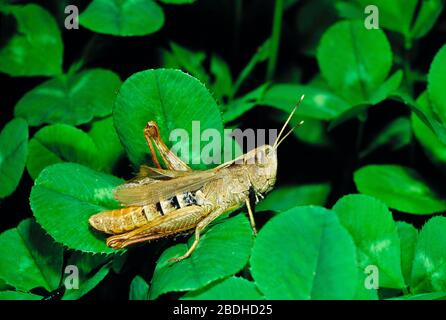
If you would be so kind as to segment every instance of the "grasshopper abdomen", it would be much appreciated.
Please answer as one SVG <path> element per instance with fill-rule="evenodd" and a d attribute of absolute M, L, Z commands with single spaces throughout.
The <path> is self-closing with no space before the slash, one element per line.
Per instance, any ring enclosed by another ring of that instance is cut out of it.
<path fill-rule="evenodd" d="M 136 229 L 161 216 L 167 215 L 176 210 L 192 205 L 196 204 L 195 192 L 186 192 L 177 195 L 169 199 L 161 201 L 152 205 L 125 207 L 101 212 L 90 217 L 89 222 L 91 226 L 100 231 L 110 234 L 119 234 Z"/>

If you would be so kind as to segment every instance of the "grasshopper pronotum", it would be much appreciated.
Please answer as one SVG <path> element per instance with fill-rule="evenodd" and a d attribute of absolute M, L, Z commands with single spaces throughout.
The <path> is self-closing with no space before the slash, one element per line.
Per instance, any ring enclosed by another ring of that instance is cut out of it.
<path fill-rule="evenodd" d="M 252 207 L 250 200 L 255 197 L 256 202 L 272 189 L 276 181 L 277 163 L 277 149 L 280 144 L 294 129 L 282 136 L 287 125 L 304 97 L 304 95 L 293 109 L 278 135 L 273 145 L 265 145 L 258 147 L 235 159 L 208 170 L 193 170 L 167 148 L 161 137 L 157 124 L 151 120 L 145 128 L 144 133 L 156 168 L 143 165 L 135 178 L 115 189 L 115 198 L 124 206 L 119 209 L 101 212 L 90 217 L 89 222 L 92 227 L 100 231 L 113 235 L 106 240 L 108 246 L 117 249 L 138 243 L 161 238 L 195 229 L 195 240 L 185 254 L 171 260 L 180 261 L 190 256 L 199 243 L 201 233 L 211 222 L 224 213 L 246 205 L 251 225 L 255 235 L 256 230 Z M 162 169 L 153 144 L 155 144 L 163 161 L 168 168 Z"/>

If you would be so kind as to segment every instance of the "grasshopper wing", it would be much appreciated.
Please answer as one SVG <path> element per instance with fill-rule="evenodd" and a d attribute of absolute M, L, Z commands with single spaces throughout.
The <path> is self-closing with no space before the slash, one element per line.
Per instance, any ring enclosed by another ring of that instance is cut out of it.
<path fill-rule="evenodd" d="M 154 169 L 160 175 L 165 178 L 155 179 L 156 175 L 150 176 L 136 183 L 130 182 L 119 186 L 115 191 L 115 197 L 123 206 L 142 206 L 159 202 L 171 198 L 175 195 L 189 191 L 191 192 L 199 189 L 207 183 L 220 177 L 219 171 L 213 169 L 202 171 L 182 171 L 179 176 L 177 171 Z M 173 174 L 174 177 L 168 176 Z"/>
<path fill-rule="evenodd" d="M 151 167 L 144 165 L 142 165 L 137 176 L 140 177 L 150 177 L 154 179 L 168 179 L 180 177 L 188 175 L 190 175 L 192 172 L 174 170 L 170 170 L 158 168 Z"/>

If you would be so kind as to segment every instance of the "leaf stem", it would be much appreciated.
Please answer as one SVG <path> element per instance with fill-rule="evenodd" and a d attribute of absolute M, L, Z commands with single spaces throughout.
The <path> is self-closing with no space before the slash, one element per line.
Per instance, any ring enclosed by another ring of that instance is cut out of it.
<path fill-rule="evenodd" d="M 274 16 L 273 21 L 272 34 L 270 46 L 270 54 L 267 69 L 266 80 L 271 81 L 274 76 L 275 71 L 277 62 L 277 58 L 280 40 L 281 30 L 282 26 L 283 6 L 283 0 L 275 0 Z"/>
<path fill-rule="evenodd" d="M 403 294 L 404 296 L 405 294 L 405 296 L 410 294 L 410 293 L 407 288 L 406 286 L 403 286 L 402 290 Z"/>
<path fill-rule="evenodd" d="M 413 94 L 413 84 L 412 73 L 409 62 L 409 58 L 407 53 L 403 63 L 404 71 L 406 79 L 407 87 L 408 85 L 409 95 L 412 96 Z"/>
<path fill-rule="evenodd" d="M 251 74 L 258 63 L 263 61 L 266 60 L 266 55 L 264 58 L 264 55 L 265 47 L 270 45 L 270 41 L 269 39 L 263 43 L 258 49 L 246 66 L 240 73 L 232 89 L 232 91 L 230 97 L 230 102 L 234 97 L 236 93 L 237 93 L 241 86 L 244 82 Z"/>
<path fill-rule="evenodd" d="M 100 37 L 96 34 L 94 34 L 88 41 L 84 47 L 82 51 L 78 61 L 76 62 L 79 64 L 78 69 L 80 69 L 91 60 L 93 51 L 93 49 L 96 49 L 97 43 Z"/>
<path fill-rule="evenodd" d="M 403 66 L 404 70 L 405 78 L 409 91 L 410 96 L 412 97 L 414 92 L 413 93 L 414 85 L 414 81 L 413 77 L 410 63 L 411 61 L 411 51 L 412 43 L 410 38 L 406 37 L 405 40 L 405 44 L 403 56 Z"/>

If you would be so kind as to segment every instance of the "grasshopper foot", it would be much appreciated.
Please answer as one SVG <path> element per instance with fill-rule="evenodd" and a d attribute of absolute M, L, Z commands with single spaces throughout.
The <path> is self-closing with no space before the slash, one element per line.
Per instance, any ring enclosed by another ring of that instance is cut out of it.
<path fill-rule="evenodd" d="M 191 255 L 188 255 L 187 253 L 179 257 L 175 257 L 168 260 L 169 263 L 175 263 L 183 260 L 189 257 Z"/>

